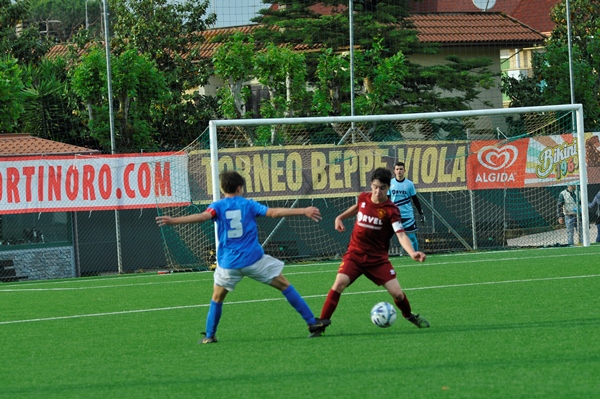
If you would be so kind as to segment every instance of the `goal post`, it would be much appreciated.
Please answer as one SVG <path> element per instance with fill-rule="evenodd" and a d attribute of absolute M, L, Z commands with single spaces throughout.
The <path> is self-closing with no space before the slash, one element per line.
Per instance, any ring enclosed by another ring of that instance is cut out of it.
<path fill-rule="evenodd" d="M 346 221 L 347 232 L 341 234 L 334 230 L 333 221 L 337 215 L 355 203 L 358 193 L 369 190 L 371 171 L 380 166 L 393 170 L 394 162 L 405 161 L 408 178 L 414 181 L 427 221 L 416 233 L 424 252 L 438 252 L 566 245 L 567 233 L 557 219 L 557 196 L 569 183 L 578 185 L 581 245 L 589 246 L 588 189 L 588 171 L 586 165 L 586 141 L 598 140 L 598 133 L 584 133 L 581 104 L 565 105 L 410 114 L 333 117 L 226 120 L 212 120 L 206 133 L 187 149 L 189 176 L 178 184 L 191 184 L 192 202 L 201 212 L 211 202 L 220 198 L 219 171 L 237 169 L 246 179 L 246 196 L 272 207 L 301 207 L 312 205 L 319 207 L 323 215 L 321 224 L 300 217 L 259 221 L 260 240 L 267 253 L 289 261 L 339 258 L 346 251 L 352 220 Z M 202 245 L 192 240 L 186 246 L 210 247 L 213 254 L 202 259 L 213 259 L 217 236 L 209 237 L 204 228 Z M 600 186 L 600 164 L 589 183 Z M 391 254 L 399 252 L 398 245 L 391 247 Z"/>

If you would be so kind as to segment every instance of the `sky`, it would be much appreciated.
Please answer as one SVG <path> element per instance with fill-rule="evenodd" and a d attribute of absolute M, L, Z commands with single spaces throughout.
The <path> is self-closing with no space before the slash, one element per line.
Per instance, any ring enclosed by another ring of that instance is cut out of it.
<path fill-rule="evenodd" d="M 210 11 L 217 13 L 217 23 L 216 27 L 222 27 L 244 25 L 249 24 L 251 18 L 255 17 L 260 9 L 268 8 L 270 4 L 263 4 L 261 0 L 211 0 Z"/>

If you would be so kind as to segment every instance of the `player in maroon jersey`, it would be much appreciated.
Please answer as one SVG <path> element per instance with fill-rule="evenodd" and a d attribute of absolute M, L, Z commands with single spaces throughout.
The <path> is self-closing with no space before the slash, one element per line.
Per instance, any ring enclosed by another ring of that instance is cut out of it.
<path fill-rule="evenodd" d="M 399 209 L 387 196 L 392 176 L 392 172 L 384 168 L 376 168 L 371 177 L 371 192 L 364 192 L 359 195 L 357 203 L 346 210 L 335 219 L 335 229 L 341 232 L 345 231 L 343 220 L 356 215 L 356 221 L 351 236 L 349 247 L 340 264 L 335 282 L 328 294 L 321 312 L 321 319 L 330 319 L 338 304 L 342 292 L 360 276 L 364 275 L 379 286 L 384 286 L 390 294 L 405 318 L 419 328 L 428 328 L 430 323 L 418 314 L 413 314 L 410 304 L 397 279 L 395 271 L 388 257 L 390 239 L 395 233 L 403 248 L 414 261 L 422 262 L 427 258 L 423 252 L 415 251 L 401 223 Z M 325 332 L 325 326 L 312 334 L 312 336 L 320 336 Z"/>

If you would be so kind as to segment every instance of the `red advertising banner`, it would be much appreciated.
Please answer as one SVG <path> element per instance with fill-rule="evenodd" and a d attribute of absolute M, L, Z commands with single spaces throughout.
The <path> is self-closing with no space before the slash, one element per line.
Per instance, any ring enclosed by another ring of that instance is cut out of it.
<path fill-rule="evenodd" d="M 511 188 L 538 187 L 564 185 L 570 182 L 579 182 L 579 175 L 580 169 L 578 139 L 570 133 L 561 135 L 543 136 L 512 141 L 502 140 L 493 140 L 475 141 L 470 144 L 467 162 L 467 187 L 471 190 Z M 600 183 L 600 133 L 586 133 L 585 140 L 587 175 L 589 184 Z"/>
<path fill-rule="evenodd" d="M 520 139 L 515 141 L 487 140 L 479 140 L 471 143 L 469 149 L 469 155 L 467 158 L 467 188 L 471 190 L 511 188 L 520 188 L 524 187 L 525 170 L 527 161 L 527 152 L 529 143 L 529 139 Z"/>
<path fill-rule="evenodd" d="M 124 209 L 156 207 L 158 201 L 163 205 L 175 206 L 190 204 L 189 184 L 173 184 L 175 175 L 187 182 L 187 155 L 179 153 L 160 154 L 131 154 L 92 156 L 65 156 L 0 158 L 0 212 L 6 214 L 19 213 Z"/>

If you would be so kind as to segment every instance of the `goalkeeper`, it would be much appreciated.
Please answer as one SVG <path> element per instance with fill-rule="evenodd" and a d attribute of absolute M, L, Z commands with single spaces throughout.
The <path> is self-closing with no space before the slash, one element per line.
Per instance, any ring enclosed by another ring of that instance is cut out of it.
<path fill-rule="evenodd" d="M 311 334 L 324 328 L 330 324 L 329 320 L 316 319 L 308 305 L 282 273 L 284 262 L 265 254 L 258 240 L 258 229 L 255 217 L 266 216 L 274 218 L 303 215 L 317 222 L 322 218 L 317 207 L 295 208 L 270 208 L 255 201 L 242 197 L 246 180 L 236 171 L 225 171 L 220 174 L 221 189 L 224 193 L 224 198 L 214 202 L 202 213 L 173 218 L 168 216 L 157 216 L 156 221 L 159 226 L 186 223 L 199 223 L 212 220 L 216 223 L 218 232 L 217 265 L 214 275 L 214 288 L 207 317 L 205 337 L 199 343 L 217 343 L 216 332 L 221 317 L 223 303 L 228 293 L 234 290 L 238 282 L 246 276 L 280 290 L 287 300 L 308 324 L 308 329 Z"/>
<path fill-rule="evenodd" d="M 390 187 L 388 194 L 391 200 L 399 208 L 401 216 L 401 222 L 404 227 L 406 233 L 410 240 L 415 251 L 419 250 L 418 240 L 416 236 L 417 228 L 418 230 L 411 199 L 420 215 L 420 222 L 424 224 L 426 219 L 419 200 L 416 194 L 416 189 L 414 183 L 405 176 L 405 165 L 402 161 L 397 161 L 394 168 L 395 178 L 391 180 Z"/>

